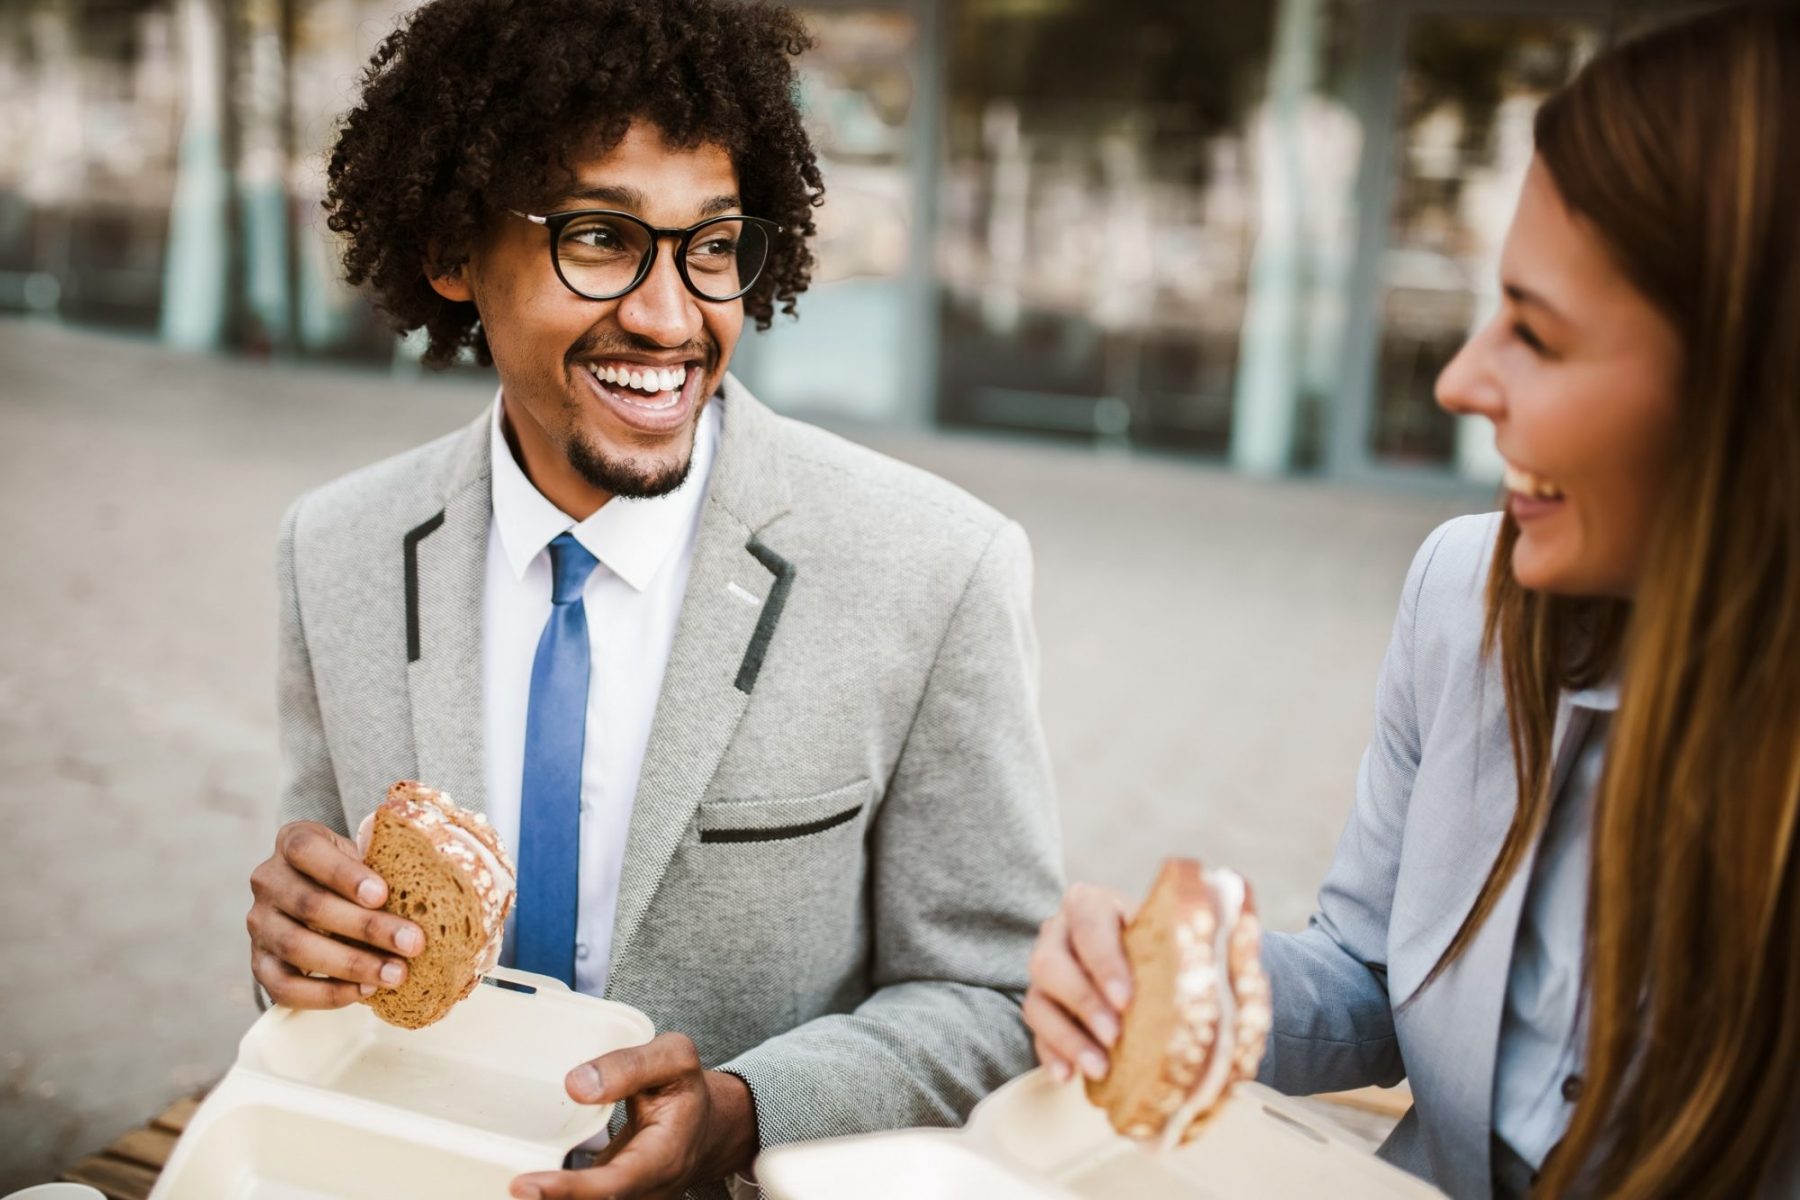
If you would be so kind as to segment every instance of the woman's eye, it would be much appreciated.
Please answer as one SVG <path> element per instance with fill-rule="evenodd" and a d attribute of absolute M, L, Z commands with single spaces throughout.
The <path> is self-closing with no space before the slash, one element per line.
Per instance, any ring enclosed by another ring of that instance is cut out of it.
<path fill-rule="evenodd" d="M 1547 354 L 1547 348 L 1538 336 L 1524 322 L 1514 322 L 1511 328 L 1514 335 L 1536 353 L 1540 355 Z"/>

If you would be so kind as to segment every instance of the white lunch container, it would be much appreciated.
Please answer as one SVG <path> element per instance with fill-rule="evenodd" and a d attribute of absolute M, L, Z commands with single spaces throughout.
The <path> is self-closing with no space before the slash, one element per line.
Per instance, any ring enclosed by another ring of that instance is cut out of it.
<path fill-rule="evenodd" d="M 1427 1184 L 1378 1159 L 1273 1090 L 1254 1084 L 1237 1084 L 1194 1140 L 1165 1154 L 1114 1133 L 1102 1112 L 1087 1101 L 1081 1083 L 1058 1084 L 1040 1069 L 1012 1081 L 978 1104 L 962 1132 L 920 1129 L 776 1147 L 758 1158 L 757 1178 L 769 1200 L 896 1200 L 924 1196 L 940 1200 L 1229 1200 L 1332 1197 L 1336 1200 L 1424 1200 L 1442 1195 Z"/>
<path fill-rule="evenodd" d="M 571 991 L 557 979 L 498 967 L 441 1021 L 416 1031 L 388 1025 L 361 1003 L 334 1010 L 269 1009 L 242 1038 L 234 1066 L 194 1114 L 151 1195 L 151 1200 L 387 1200 L 407 1196 L 452 1200 L 504 1200 L 511 1179 L 521 1172 L 558 1169 L 568 1151 L 607 1129 L 612 1106 L 581 1105 L 568 1097 L 562 1083 L 569 1069 L 600 1054 L 651 1040 L 654 1025 L 635 1008 Z"/>

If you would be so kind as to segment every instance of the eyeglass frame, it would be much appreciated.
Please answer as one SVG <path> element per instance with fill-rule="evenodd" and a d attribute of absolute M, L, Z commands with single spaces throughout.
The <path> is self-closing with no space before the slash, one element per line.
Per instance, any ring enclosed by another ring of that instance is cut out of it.
<path fill-rule="evenodd" d="M 785 231 L 783 226 L 771 220 L 742 214 L 720 214 L 685 228 L 659 228 L 631 213 L 613 209 L 596 208 L 563 211 L 544 215 L 534 215 L 510 208 L 505 211 L 547 229 L 549 236 L 548 249 L 556 276 L 570 292 L 584 299 L 600 302 L 622 298 L 640 286 L 653 268 L 661 241 L 668 237 L 677 239 L 674 262 L 679 275 L 690 294 L 705 303 L 727 303 L 743 298 L 760 280 L 767 264 L 767 259 L 750 282 L 731 295 L 720 297 L 707 296 L 697 288 L 688 272 L 685 254 L 695 234 L 709 226 L 729 221 L 748 222 L 764 229 L 772 245 L 775 235 Z M 650 234 L 649 246 L 631 282 L 620 291 L 595 297 L 575 287 L 564 273 L 558 252 L 561 236 L 568 225 L 578 218 L 598 216 L 625 218 Z"/>

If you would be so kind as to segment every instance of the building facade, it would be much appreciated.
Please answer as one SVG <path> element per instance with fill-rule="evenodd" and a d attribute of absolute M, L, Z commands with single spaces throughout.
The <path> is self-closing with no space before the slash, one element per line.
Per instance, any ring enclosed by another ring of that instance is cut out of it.
<path fill-rule="evenodd" d="M 795 321 L 746 339 L 737 367 L 753 388 L 786 409 L 856 421 L 1011 430 L 1212 458 L 1257 473 L 1313 472 L 1339 478 L 1489 481 L 1499 473 L 1487 432 L 1441 413 L 1431 401 L 1435 374 L 1497 301 L 1497 252 L 1530 154 L 1534 109 L 1609 38 L 1689 5 L 1581 0 L 1279 0 L 1266 4 L 1152 0 L 802 0 L 818 44 L 803 62 L 803 96 L 827 180 L 816 281 Z M 0 124 L 0 311 L 135 330 L 190 349 L 372 360 L 407 369 L 417 358 L 341 280 L 320 209 L 325 151 L 367 56 L 411 4 L 404 0 L 15 0 L 0 10 L 0 106 L 21 118 Z"/>

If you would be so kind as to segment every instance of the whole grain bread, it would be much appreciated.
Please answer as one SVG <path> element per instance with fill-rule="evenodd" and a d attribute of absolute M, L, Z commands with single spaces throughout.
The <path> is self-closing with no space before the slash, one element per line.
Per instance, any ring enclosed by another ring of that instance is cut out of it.
<path fill-rule="evenodd" d="M 489 967 L 512 899 L 511 864 L 492 829 L 433 790 L 411 781 L 400 781 L 390 789 L 388 800 L 376 809 L 363 861 L 385 879 L 389 894 L 384 909 L 415 922 L 425 934 L 425 949 L 409 962 L 407 979 L 398 987 L 379 989 L 362 1001 L 386 1022 L 408 1028 L 420 1028 L 438 1021 L 475 988 L 482 971 Z M 491 852 L 506 877 L 497 880 L 485 857 L 469 848 L 469 836 Z"/>

